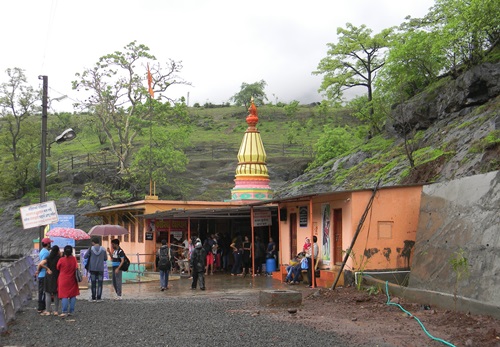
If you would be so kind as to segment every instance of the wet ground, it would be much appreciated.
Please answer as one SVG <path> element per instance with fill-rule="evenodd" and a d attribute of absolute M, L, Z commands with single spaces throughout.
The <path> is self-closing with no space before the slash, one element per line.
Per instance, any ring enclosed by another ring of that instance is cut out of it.
<path fill-rule="evenodd" d="M 122 289 L 122 295 L 124 300 L 128 298 L 158 298 L 166 295 L 173 296 L 201 296 L 212 297 L 234 295 L 241 295 L 245 296 L 254 293 L 258 296 L 261 290 L 296 290 L 301 292 L 305 295 L 311 294 L 313 290 L 308 288 L 304 285 L 289 286 L 286 284 L 267 276 L 257 276 L 253 277 L 249 276 L 232 276 L 228 274 L 218 273 L 211 275 L 205 276 L 206 291 L 201 291 L 199 287 L 195 290 L 191 290 L 192 279 L 189 279 L 188 276 L 175 274 L 170 276 L 168 289 L 164 292 L 160 291 L 159 274 L 152 273 L 142 279 L 142 282 L 130 283 L 124 283 Z M 104 284 L 103 299 L 115 298 L 111 283 Z M 84 298 L 90 295 L 90 289 L 87 290 L 83 289 L 80 296 Z"/>

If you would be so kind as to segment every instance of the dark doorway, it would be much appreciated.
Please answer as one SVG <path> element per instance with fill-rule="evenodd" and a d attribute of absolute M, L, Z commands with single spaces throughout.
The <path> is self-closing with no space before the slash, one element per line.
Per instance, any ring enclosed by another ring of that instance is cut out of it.
<path fill-rule="evenodd" d="M 333 222 L 334 244 L 334 264 L 342 263 L 343 259 L 342 254 L 342 209 L 333 209 Z"/>
<path fill-rule="evenodd" d="M 297 253 L 297 214 L 295 213 L 291 213 L 289 222 L 290 224 L 289 230 L 290 232 L 290 257 L 293 258 Z"/>

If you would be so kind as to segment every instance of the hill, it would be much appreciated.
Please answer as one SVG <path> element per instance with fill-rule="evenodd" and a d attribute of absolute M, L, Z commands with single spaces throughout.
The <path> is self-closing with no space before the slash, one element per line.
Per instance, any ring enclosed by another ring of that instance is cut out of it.
<path fill-rule="evenodd" d="M 384 132 L 368 141 L 355 150 L 333 159 L 315 169 L 311 170 L 288 182 L 276 191 L 276 196 L 283 197 L 325 191 L 347 190 L 373 187 L 379 179 L 384 186 L 439 182 L 500 169 L 500 64 L 485 63 L 466 72 L 455 79 L 448 77 L 406 102 L 393 108 Z M 416 133 L 409 137 L 408 128 L 417 129 Z M 410 158 L 415 162 L 411 168 Z"/>
<path fill-rule="evenodd" d="M 280 197 L 339 190 L 347 190 L 373 187 L 380 178 L 383 186 L 438 182 L 500 169 L 500 64 L 484 63 L 454 79 L 446 77 L 420 94 L 400 105 L 395 105 L 383 132 L 369 139 L 353 150 L 343 154 L 314 169 L 305 170 L 312 159 L 312 144 L 321 134 L 324 125 L 337 126 L 357 123 L 347 110 L 340 110 L 321 119 L 313 106 L 302 106 L 294 115 L 286 115 L 281 108 L 271 106 L 259 107 L 259 127 L 268 157 L 267 163 L 275 196 Z M 190 108 L 194 126 L 192 146 L 187 152 L 190 161 L 186 172 L 179 175 L 190 188 L 185 200 L 200 200 L 219 201 L 229 199 L 237 163 L 236 155 L 246 127 L 244 119 L 247 113 L 240 107 L 209 108 Z M 51 172 L 48 178 L 49 200 L 56 200 L 59 214 L 75 214 L 78 227 L 85 230 L 102 221 L 85 217 L 85 213 L 113 203 L 108 195 L 99 196 L 97 206 L 79 206 L 86 184 L 97 184 L 117 179 L 115 163 L 104 155 L 73 154 L 64 163 L 55 148 L 51 166 L 58 168 Z M 0 217 L 2 223 L 0 257 L 23 254 L 32 247 L 32 240 L 38 236 L 38 230 L 22 230 L 19 207 L 38 202 L 39 190 L 15 201 L 3 201 Z M 81 142 L 72 145 L 75 151 L 90 148 L 89 143 Z M 161 199 L 169 199 L 168 190 L 158 194 Z M 410 133 L 409 128 L 418 130 Z M 148 193 L 144 187 L 144 196 Z"/>

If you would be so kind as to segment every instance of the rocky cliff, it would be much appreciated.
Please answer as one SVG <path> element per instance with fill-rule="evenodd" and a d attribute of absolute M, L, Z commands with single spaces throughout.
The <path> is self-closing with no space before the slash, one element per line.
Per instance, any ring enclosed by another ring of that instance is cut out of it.
<path fill-rule="evenodd" d="M 285 197 L 317 192 L 336 191 L 373 187 L 380 178 L 384 186 L 439 182 L 499 170 L 500 163 L 500 64 L 485 63 L 466 72 L 454 80 L 449 77 L 444 78 L 433 87 L 402 104 L 394 107 L 385 128 L 385 134 L 369 142 L 352 153 L 331 160 L 325 164 L 286 183 L 276 191 L 276 197 Z M 411 168 L 409 158 L 405 151 L 405 142 L 415 160 L 415 167 Z"/>

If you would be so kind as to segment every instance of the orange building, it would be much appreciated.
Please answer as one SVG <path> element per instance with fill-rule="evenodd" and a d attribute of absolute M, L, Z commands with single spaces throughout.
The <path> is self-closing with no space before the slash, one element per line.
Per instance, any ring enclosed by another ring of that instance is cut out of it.
<path fill-rule="evenodd" d="M 280 234 L 279 244 L 280 264 L 287 264 L 292 257 L 302 250 L 305 238 L 317 236 L 319 249 L 318 269 L 330 271 L 321 277 L 330 279 L 323 285 L 330 286 L 344 259 L 348 249 L 352 249 L 344 270 L 359 272 L 370 270 L 410 270 L 420 209 L 421 186 L 380 187 L 373 195 L 373 190 L 363 190 L 314 194 L 275 200 L 279 204 Z"/>

